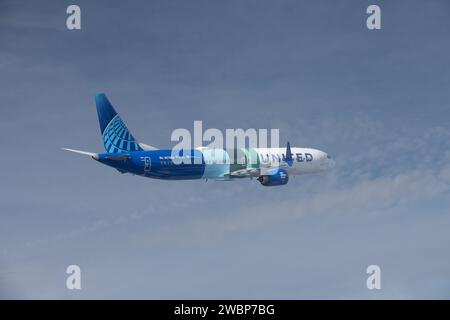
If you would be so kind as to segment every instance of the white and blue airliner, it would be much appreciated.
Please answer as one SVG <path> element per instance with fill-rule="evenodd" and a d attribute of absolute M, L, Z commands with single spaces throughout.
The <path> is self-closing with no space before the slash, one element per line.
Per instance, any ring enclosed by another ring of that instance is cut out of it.
<path fill-rule="evenodd" d="M 130 132 L 107 98 L 104 94 L 97 94 L 95 98 L 99 122 L 104 145 L 106 153 L 95 153 L 65 148 L 65 150 L 89 156 L 102 163 L 116 169 L 120 172 L 152 178 L 169 180 L 208 179 L 224 181 L 237 180 L 244 178 L 255 178 L 264 186 L 276 186 L 288 184 L 289 176 L 322 172 L 334 168 L 335 162 L 327 153 L 316 149 L 291 147 L 288 141 L 286 148 L 250 148 L 229 150 L 225 149 L 212 149 L 203 147 L 185 150 L 160 149 L 138 142 Z M 182 157 L 182 164 L 178 159 Z"/>

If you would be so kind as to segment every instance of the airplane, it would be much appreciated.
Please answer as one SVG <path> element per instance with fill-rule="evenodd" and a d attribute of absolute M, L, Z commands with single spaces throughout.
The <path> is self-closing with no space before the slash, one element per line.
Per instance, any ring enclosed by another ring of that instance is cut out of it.
<path fill-rule="evenodd" d="M 327 171 L 335 166 L 335 161 L 326 153 L 316 149 L 291 147 L 288 141 L 286 148 L 236 148 L 232 150 L 201 147 L 188 150 L 163 150 L 137 141 L 128 129 L 104 93 L 95 95 L 96 107 L 103 141 L 106 153 L 96 153 L 66 148 L 61 149 L 88 156 L 101 163 L 114 168 L 123 173 L 128 173 L 145 177 L 168 180 L 209 179 L 220 181 L 231 181 L 246 178 L 255 178 L 264 186 L 278 186 L 287 184 L 290 176 Z"/>

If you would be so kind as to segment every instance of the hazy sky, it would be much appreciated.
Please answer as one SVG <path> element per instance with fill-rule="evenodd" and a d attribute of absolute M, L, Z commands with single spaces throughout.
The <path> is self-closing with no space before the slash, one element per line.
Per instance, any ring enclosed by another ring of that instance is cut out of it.
<path fill-rule="evenodd" d="M 450 39 L 449 0 L 418 1 L 273 1 L 250 0 L 130 1 L 0 1 L 0 135 L 1 155 L 0 298 L 250 298 L 450 298 Z M 123 175 L 86 157 L 63 152 L 59 147 L 69 147 L 101 153 L 103 149 L 94 102 L 95 92 L 105 92 L 138 141 L 164 148 L 171 148 L 170 135 L 175 128 L 193 128 L 193 120 L 202 120 L 205 128 L 280 128 L 281 143 L 323 149 L 335 157 L 338 165 L 330 173 L 292 178 L 286 186 L 266 188 L 254 180 L 233 182 L 163 181 Z M 382 30 L 370 32 L 365 25 L 367 5 L 377 3 L 382 9 Z M 75 2 L 82 9 L 82 31 L 66 30 L 66 7 Z M 82 271 L 82 291 L 68 291 L 65 286 L 67 265 L 78 264 Z M 382 267 L 382 290 L 366 289 L 366 267 L 374 263 Z"/>

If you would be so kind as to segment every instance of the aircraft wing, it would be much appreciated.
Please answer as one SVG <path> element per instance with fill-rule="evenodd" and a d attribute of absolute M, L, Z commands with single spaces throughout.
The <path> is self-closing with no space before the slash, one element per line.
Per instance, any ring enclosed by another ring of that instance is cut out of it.
<path fill-rule="evenodd" d="M 237 170 L 224 175 L 224 177 L 231 178 L 237 178 L 254 177 L 258 177 L 261 175 L 266 174 L 270 175 L 277 171 L 279 168 L 283 168 L 287 169 L 291 166 L 287 163 L 283 161 L 284 162 L 277 163 L 277 165 L 271 165 L 273 164 L 265 165 L 261 164 L 259 168 L 249 168 Z"/>
<path fill-rule="evenodd" d="M 256 168 L 248 168 L 246 169 L 242 169 L 231 172 L 230 173 L 225 175 L 226 177 L 233 178 L 237 178 L 254 177 L 258 177 L 260 172 L 260 170 Z"/>

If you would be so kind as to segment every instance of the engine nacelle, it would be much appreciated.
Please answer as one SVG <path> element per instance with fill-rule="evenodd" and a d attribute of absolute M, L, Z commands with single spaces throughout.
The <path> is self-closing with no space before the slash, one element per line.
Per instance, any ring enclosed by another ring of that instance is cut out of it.
<path fill-rule="evenodd" d="M 281 168 L 279 168 L 274 174 L 270 175 L 262 175 L 258 177 L 258 181 L 264 186 L 275 186 L 284 185 L 288 183 L 289 177 L 288 173 L 285 169 Z"/>

